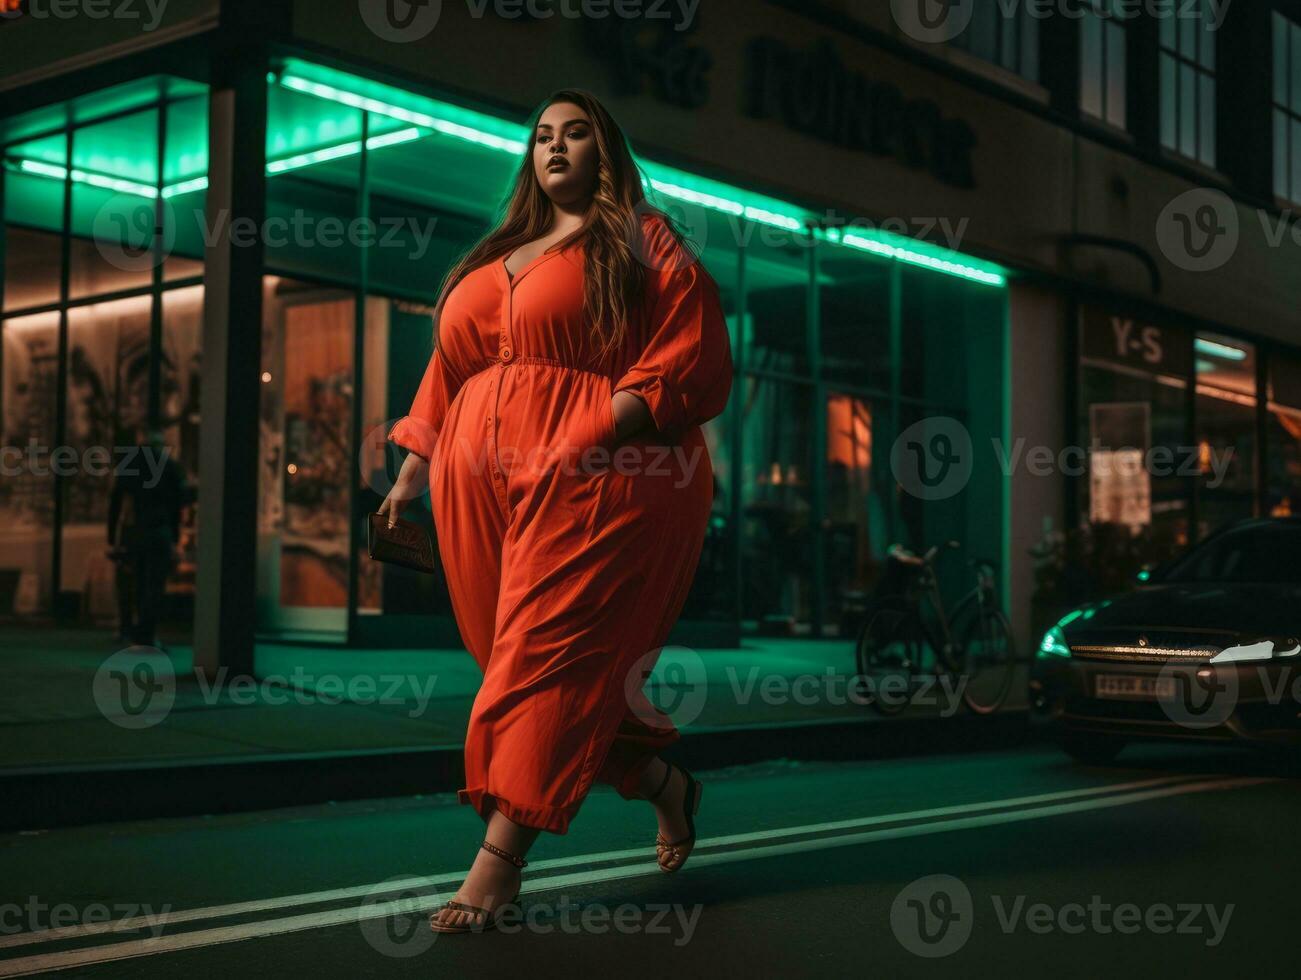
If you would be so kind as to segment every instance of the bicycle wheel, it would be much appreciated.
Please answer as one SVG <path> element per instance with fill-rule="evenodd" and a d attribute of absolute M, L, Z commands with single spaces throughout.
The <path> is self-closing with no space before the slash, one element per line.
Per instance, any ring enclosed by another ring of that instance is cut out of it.
<path fill-rule="evenodd" d="M 991 714 L 1003 704 L 1010 692 L 1014 677 L 1016 662 L 1010 625 L 1005 616 L 998 610 L 987 608 L 969 619 L 961 633 L 962 671 L 964 675 L 963 700 L 969 709 L 978 714 Z"/>
<path fill-rule="evenodd" d="M 918 668 L 922 648 L 920 624 L 914 609 L 904 602 L 882 602 L 870 608 L 857 640 L 857 660 L 859 689 L 865 699 L 880 713 L 887 716 L 899 713 L 911 701 L 913 679 Z"/>

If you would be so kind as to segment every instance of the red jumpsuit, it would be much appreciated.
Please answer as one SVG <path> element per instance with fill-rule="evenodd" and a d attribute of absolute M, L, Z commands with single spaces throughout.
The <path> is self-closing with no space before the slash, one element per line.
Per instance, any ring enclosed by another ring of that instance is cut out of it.
<path fill-rule="evenodd" d="M 473 707 L 465 741 L 466 786 L 458 794 L 486 819 L 494 807 L 519 824 L 563 834 L 595 779 L 632 798 L 644 766 L 679 733 L 642 695 L 639 669 L 648 669 L 681 610 L 698 563 L 713 499 L 713 472 L 700 425 L 724 410 L 733 380 L 730 342 L 718 292 L 656 214 L 641 217 L 646 283 L 645 301 L 631 312 L 626 344 L 598 365 L 583 316 L 583 242 L 542 253 L 510 276 L 501 257 L 471 271 L 450 292 L 441 317 L 440 338 L 408 415 L 392 428 L 389 439 L 430 461 L 430 491 L 437 541 L 460 634 L 484 673 Z M 637 393 L 650 409 L 654 425 L 615 444 L 611 396 L 620 389 Z M 582 459 L 545 455 L 560 446 L 588 451 Z"/>

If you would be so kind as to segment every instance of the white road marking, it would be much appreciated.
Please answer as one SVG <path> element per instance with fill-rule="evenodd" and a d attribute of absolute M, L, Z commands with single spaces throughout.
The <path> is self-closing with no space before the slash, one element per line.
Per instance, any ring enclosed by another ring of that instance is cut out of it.
<path fill-rule="evenodd" d="M 1209 779 L 1032 808 L 961 817 L 708 854 L 692 854 L 693 866 L 725 864 L 916 836 L 1017 822 L 1133 804 L 1177 795 L 1214 790 L 1226 790 L 1279 781 L 1269 776 Z M 352 907 L 152 938 L 0 961 L 0 977 L 31 974 L 279 935 L 370 920 L 412 911 L 408 898 L 358 908 Z M 524 883 L 522 895 L 661 873 L 653 860 L 635 864 L 545 877 Z M 422 908 L 430 911 L 440 903 L 436 899 Z"/>
<path fill-rule="evenodd" d="M 697 840 L 693 855 L 710 848 L 853 829 L 888 823 L 928 819 L 1114 793 L 1212 777 L 1194 774 L 1168 776 L 995 800 L 962 804 L 736 834 Z M 105 934 L 131 932 L 208 919 L 216 919 L 369 896 L 385 881 L 370 884 L 171 912 L 150 918 L 138 917 L 0 936 L 0 949 Z M 529 873 L 647 857 L 650 846 L 532 861 Z M 458 885 L 468 872 L 462 871 L 430 876 L 416 876 L 386 882 L 390 891 Z"/>

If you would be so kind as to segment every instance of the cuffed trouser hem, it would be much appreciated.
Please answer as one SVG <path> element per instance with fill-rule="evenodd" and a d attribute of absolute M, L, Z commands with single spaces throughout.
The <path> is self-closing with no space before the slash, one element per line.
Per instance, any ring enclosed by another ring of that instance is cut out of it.
<path fill-rule="evenodd" d="M 518 825 L 562 835 L 566 833 L 570 823 L 581 805 L 581 800 L 567 806 L 554 806 L 542 804 L 516 804 L 481 788 L 465 788 L 457 791 L 459 803 L 471 805 L 486 822 L 494 810 L 501 812 L 510 820 Z"/>

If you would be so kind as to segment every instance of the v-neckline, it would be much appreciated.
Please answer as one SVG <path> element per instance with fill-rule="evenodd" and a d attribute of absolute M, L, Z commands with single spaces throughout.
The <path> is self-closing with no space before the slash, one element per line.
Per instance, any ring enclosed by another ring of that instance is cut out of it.
<path fill-rule="evenodd" d="M 509 288 L 513 288 L 532 269 L 546 259 L 560 253 L 564 249 L 558 249 L 556 245 L 552 245 L 524 265 L 513 274 L 507 269 L 506 264 L 508 258 L 513 256 L 514 252 L 500 256 L 496 262 L 504 277 Z"/>

